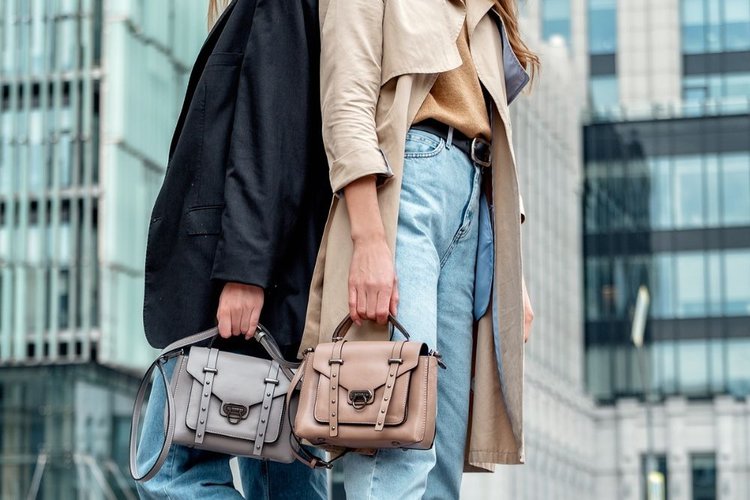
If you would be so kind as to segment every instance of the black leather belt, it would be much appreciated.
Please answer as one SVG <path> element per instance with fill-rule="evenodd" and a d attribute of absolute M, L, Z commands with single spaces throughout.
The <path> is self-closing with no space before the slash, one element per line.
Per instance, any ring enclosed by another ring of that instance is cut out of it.
<path fill-rule="evenodd" d="M 476 164 L 482 167 L 490 167 L 492 162 L 491 147 L 491 143 L 480 137 L 473 138 L 469 138 L 459 131 L 454 128 L 451 144 L 462 151 Z M 434 119 L 429 119 L 413 125 L 412 128 L 424 131 L 438 136 L 447 141 L 450 127 Z"/>

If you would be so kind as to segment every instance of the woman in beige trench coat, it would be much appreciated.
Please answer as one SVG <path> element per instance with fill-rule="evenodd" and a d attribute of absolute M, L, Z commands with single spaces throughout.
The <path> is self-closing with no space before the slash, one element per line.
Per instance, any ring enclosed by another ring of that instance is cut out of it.
<path fill-rule="evenodd" d="M 395 313 L 414 337 L 442 350 L 448 369 L 440 372 L 436 447 L 429 451 L 380 450 L 374 457 L 349 454 L 344 460 L 345 484 L 350 498 L 457 498 L 461 471 L 493 470 L 495 464 L 524 463 L 522 423 L 523 351 L 532 316 L 523 278 L 521 256 L 521 224 L 525 218 L 514 155 L 508 106 L 530 79 L 524 69 L 538 66 L 538 60 L 519 39 L 513 0 L 321 0 L 321 93 L 324 135 L 334 196 L 313 278 L 304 336 L 300 351 L 329 340 L 332 330 L 349 313 L 356 322 L 348 339 L 388 339 L 389 331 L 385 324 L 388 312 Z M 411 246 L 425 243 L 430 250 L 417 252 Z M 443 280 L 452 286 L 444 294 L 439 290 Z"/>

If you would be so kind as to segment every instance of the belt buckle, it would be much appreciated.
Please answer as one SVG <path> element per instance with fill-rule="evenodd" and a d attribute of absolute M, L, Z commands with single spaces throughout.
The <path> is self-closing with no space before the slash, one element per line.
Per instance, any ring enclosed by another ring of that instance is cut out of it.
<path fill-rule="evenodd" d="M 487 141 L 480 137 L 476 137 L 472 139 L 471 146 L 471 160 L 478 165 L 485 168 L 491 166 L 491 161 L 492 157 L 490 148 L 491 144 Z M 486 161 L 477 158 L 476 153 L 476 147 L 477 143 L 481 144 L 487 147 L 489 155 Z"/>

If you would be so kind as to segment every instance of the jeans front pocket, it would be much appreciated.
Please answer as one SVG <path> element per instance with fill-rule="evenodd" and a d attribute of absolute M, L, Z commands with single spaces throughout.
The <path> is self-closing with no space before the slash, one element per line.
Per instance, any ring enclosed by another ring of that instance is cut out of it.
<path fill-rule="evenodd" d="M 407 159 L 412 158 L 429 158 L 438 155 L 445 147 L 445 141 L 440 137 L 425 131 L 415 129 L 411 129 L 407 132 L 404 157 Z"/>

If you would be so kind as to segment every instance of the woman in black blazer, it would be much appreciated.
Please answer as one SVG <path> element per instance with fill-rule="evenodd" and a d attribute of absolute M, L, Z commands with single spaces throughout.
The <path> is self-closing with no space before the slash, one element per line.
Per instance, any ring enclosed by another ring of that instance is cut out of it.
<path fill-rule="evenodd" d="M 251 337 L 259 320 L 271 331 L 290 359 L 296 354 L 303 328 L 309 285 L 331 195 L 321 136 L 318 77 L 319 33 L 317 0 L 232 0 L 217 19 L 195 62 L 170 148 L 168 168 L 150 220 L 145 276 L 144 325 L 148 343 L 157 348 L 218 324 L 225 348 L 248 351 L 256 345 L 245 340 Z M 142 498 L 241 498 L 233 487 L 227 456 L 174 445 L 158 476 L 138 486 Z M 246 498 L 326 498 L 326 475 L 297 464 L 284 465 L 241 458 L 240 469 Z M 139 464 L 152 463 L 161 445 L 164 396 L 157 382 L 150 399 L 140 444 Z M 216 0 L 211 0 L 210 13 L 216 9 Z"/>

